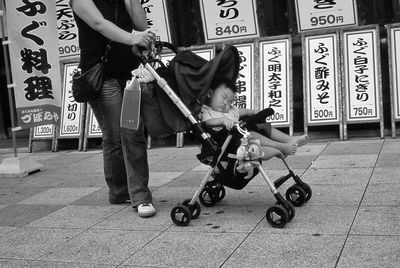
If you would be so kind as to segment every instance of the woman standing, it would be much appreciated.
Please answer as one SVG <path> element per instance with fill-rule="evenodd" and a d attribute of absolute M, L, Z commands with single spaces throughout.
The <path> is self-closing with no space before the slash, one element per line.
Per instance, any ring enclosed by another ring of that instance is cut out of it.
<path fill-rule="evenodd" d="M 109 203 L 114 204 L 121 204 L 131 201 L 132 206 L 137 209 L 139 216 L 148 217 L 155 215 L 156 211 L 152 203 L 152 196 L 148 186 L 149 173 L 143 125 L 137 131 L 120 127 L 120 116 L 122 104 L 123 90 L 127 80 L 131 78 L 131 71 L 137 68 L 139 64 L 138 57 L 132 53 L 132 48 L 139 46 L 148 48 L 155 37 L 153 33 L 149 32 L 143 35 L 134 35 L 131 30 L 142 31 L 147 30 L 147 21 L 146 14 L 141 5 L 139 0 L 71 0 L 70 4 L 79 30 L 80 61 L 79 66 L 83 73 L 97 63 L 104 54 L 109 39 L 113 41 L 111 47 L 104 71 L 104 83 L 99 98 L 88 102 L 91 106 L 102 131 L 104 169 L 105 179 L 109 189 Z"/>

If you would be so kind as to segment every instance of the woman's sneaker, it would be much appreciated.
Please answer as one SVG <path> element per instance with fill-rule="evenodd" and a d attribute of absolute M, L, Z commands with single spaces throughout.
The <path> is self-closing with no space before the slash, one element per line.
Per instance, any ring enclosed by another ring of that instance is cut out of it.
<path fill-rule="evenodd" d="M 155 215 L 156 214 L 156 210 L 152 203 L 142 203 L 137 206 L 138 214 L 139 216 L 144 218 L 149 217 L 151 217 Z"/>

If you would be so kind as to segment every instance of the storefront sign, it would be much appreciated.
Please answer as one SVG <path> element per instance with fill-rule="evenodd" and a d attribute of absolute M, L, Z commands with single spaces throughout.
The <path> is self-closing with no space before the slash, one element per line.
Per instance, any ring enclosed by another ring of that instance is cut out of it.
<path fill-rule="evenodd" d="M 18 124 L 21 128 L 29 128 L 37 126 L 52 124 L 59 124 L 61 108 L 61 80 L 58 51 L 53 48 L 58 48 L 56 10 L 56 4 L 54 0 L 37 1 L 33 3 L 23 0 L 6 0 L 6 4 L 8 33 L 10 42 L 9 47 L 11 62 L 11 66 Z"/>
<path fill-rule="evenodd" d="M 156 36 L 159 36 L 161 41 L 171 42 L 168 17 L 166 5 L 165 0 L 141 0 L 142 5 L 147 15 L 148 27 L 151 31 L 155 33 Z"/>
<path fill-rule="evenodd" d="M 64 64 L 64 73 L 62 99 L 62 115 L 61 120 L 59 138 L 71 138 L 75 137 L 80 138 L 83 107 L 83 103 L 77 103 L 72 95 L 72 76 L 73 70 L 79 65 L 76 63 L 69 64 Z"/>
<path fill-rule="evenodd" d="M 344 31 L 343 35 L 344 51 L 345 84 L 346 106 L 346 118 L 348 122 L 367 121 L 376 121 L 380 119 L 380 97 L 379 71 L 379 67 L 377 30 L 375 29 L 352 31 Z"/>
<path fill-rule="evenodd" d="M 400 24 L 396 27 L 389 27 L 389 35 L 390 43 L 389 45 L 390 51 L 389 55 L 391 55 L 389 58 L 391 67 L 392 91 L 391 96 L 392 94 L 392 103 L 393 107 L 392 111 L 394 119 L 399 120 L 400 118 L 400 52 L 399 48 L 400 44 Z"/>
<path fill-rule="evenodd" d="M 102 136 L 102 132 L 99 125 L 97 120 L 89 104 L 88 106 L 88 110 L 87 114 L 88 116 L 86 120 L 88 120 L 87 128 L 87 138 L 100 137 Z"/>
<path fill-rule="evenodd" d="M 289 125 L 291 118 L 290 108 L 291 102 L 291 91 L 290 82 L 291 70 L 290 66 L 291 44 L 289 39 L 265 41 L 260 42 L 260 69 L 262 104 L 262 108 L 274 108 L 275 114 L 267 118 L 267 121 L 280 126 Z"/>
<path fill-rule="evenodd" d="M 325 29 L 334 27 L 353 26 L 357 25 L 357 9 L 356 0 L 334 0 L 336 1 L 328 0 L 295 0 L 296 12 L 298 28 L 299 32 L 311 30 Z"/>
<path fill-rule="evenodd" d="M 305 66 L 305 95 L 307 110 L 307 125 L 319 124 L 339 123 L 339 112 L 340 86 L 338 82 L 339 77 L 338 66 L 339 59 L 338 52 L 338 38 L 336 33 L 312 36 L 306 36 L 304 40 Z"/>
<path fill-rule="evenodd" d="M 234 45 L 238 50 L 240 58 L 240 64 L 238 77 L 236 82 L 236 86 L 238 91 L 236 98 L 236 105 L 238 108 L 253 109 L 253 94 L 254 86 L 253 88 L 254 74 L 254 43 L 246 44 Z"/>
<path fill-rule="evenodd" d="M 79 56 L 80 52 L 78 40 L 78 31 L 76 23 L 73 14 L 72 10 L 69 5 L 69 0 L 56 0 L 57 18 L 58 37 L 59 47 L 59 54 L 60 58 L 63 58 L 71 56 Z"/>
<path fill-rule="evenodd" d="M 222 41 L 227 41 L 235 39 L 241 39 L 245 38 L 258 37 L 259 33 L 256 10 L 255 0 L 225 1 L 220 1 L 200 0 L 200 6 L 206 43 Z"/>

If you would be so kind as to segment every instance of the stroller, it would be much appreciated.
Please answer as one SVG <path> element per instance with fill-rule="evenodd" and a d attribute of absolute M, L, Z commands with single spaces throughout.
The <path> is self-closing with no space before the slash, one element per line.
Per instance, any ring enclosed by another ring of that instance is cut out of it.
<path fill-rule="evenodd" d="M 212 134 L 212 130 L 205 131 L 206 126 L 200 122 L 196 118 L 207 98 L 207 94 L 212 80 L 216 77 L 223 77 L 235 82 L 239 73 L 240 56 L 235 46 L 226 46 L 213 60 L 207 61 L 190 51 L 180 51 L 169 43 L 158 41 L 147 56 L 140 55 L 140 60 L 146 70 L 154 76 L 155 81 L 143 84 L 141 110 L 142 117 L 148 133 L 150 137 L 157 138 L 170 135 L 177 132 L 187 131 L 194 134 L 199 138 L 201 145 L 201 151 L 197 156 L 199 161 L 210 166 L 199 187 L 191 199 L 187 199 L 173 208 L 170 213 L 172 221 L 178 226 L 187 226 L 194 219 L 198 218 L 201 213 L 201 207 L 198 201 L 205 206 L 213 206 L 225 197 L 225 191 L 224 186 L 239 190 L 244 188 L 256 175 L 261 174 L 267 183 L 277 202 L 266 211 L 266 218 L 270 225 L 277 228 L 283 227 L 295 217 L 295 206 L 301 206 L 311 198 L 312 192 L 310 186 L 302 181 L 292 170 L 284 158 L 281 159 L 289 171 L 288 175 L 283 176 L 272 182 L 263 169 L 261 161 L 256 164 L 251 178 L 244 178 L 246 174 L 236 172 L 236 160 L 226 156 L 230 153 L 235 153 L 238 146 L 237 142 L 242 137 L 246 138 L 249 134 L 247 127 L 258 123 L 265 123 L 265 118 L 274 112 L 270 107 L 237 123 L 233 130 L 215 140 Z M 165 46 L 176 54 L 167 67 L 162 63 L 159 56 Z M 287 189 L 285 200 L 277 189 L 291 177 L 296 183 Z M 280 156 L 273 152 L 263 159 Z M 156 63 L 162 67 L 154 68 Z M 224 160 L 227 164 L 221 165 Z"/>

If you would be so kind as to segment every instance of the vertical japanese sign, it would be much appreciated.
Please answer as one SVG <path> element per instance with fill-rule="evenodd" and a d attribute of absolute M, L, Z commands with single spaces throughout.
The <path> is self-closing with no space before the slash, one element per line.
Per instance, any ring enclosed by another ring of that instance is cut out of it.
<path fill-rule="evenodd" d="M 388 35 L 390 43 L 389 44 L 389 53 L 390 57 L 389 58 L 390 62 L 391 74 L 391 78 L 392 84 L 391 82 L 392 107 L 393 107 L 392 111 L 392 115 L 394 119 L 399 120 L 400 118 L 400 59 L 400 53 L 399 49 L 400 43 L 400 25 L 397 25 L 397 27 L 388 27 Z"/>
<path fill-rule="evenodd" d="M 11 66 L 18 124 L 22 128 L 28 128 L 42 125 L 53 124 L 59 124 L 61 106 L 61 81 L 58 51 L 53 48 L 58 48 L 56 13 L 56 4 L 54 0 L 39 1 L 29 0 L 6 0 L 7 21 L 10 44 L 9 46 L 11 62 Z"/>
<path fill-rule="evenodd" d="M 248 0 L 232 1 L 218 0 L 214 1 L 206 0 L 200 0 L 200 6 L 206 43 L 239 39 L 257 37 L 259 36 L 259 32 L 257 18 L 255 0 Z"/>
<path fill-rule="evenodd" d="M 311 30 L 324 29 L 336 27 L 351 26 L 357 25 L 357 9 L 356 0 L 295 0 L 296 13 L 298 28 L 299 32 Z"/>
<path fill-rule="evenodd" d="M 344 56 L 345 80 L 346 120 L 350 122 L 365 121 L 378 121 L 380 118 L 380 97 L 379 70 L 378 48 L 377 29 L 372 29 L 353 31 L 344 31 L 343 36 Z"/>
<path fill-rule="evenodd" d="M 340 116 L 339 102 L 340 96 L 340 91 L 338 65 L 339 58 L 338 53 L 338 38 L 336 33 L 312 36 L 305 36 L 303 44 L 304 44 L 305 66 L 305 72 L 304 76 L 305 86 L 304 90 L 307 109 L 307 124 L 334 124 L 339 122 Z"/>
<path fill-rule="evenodd" d="M 148 24 L 148 28 L 158 36 L 159 36 L 161 41 L 170 42 L 171 39 L 170 34 L 168 17 L 166 5 L 165 0 L 141 0 L 141 3 L 145 11 L 146 11 Z"/>
<path fill-rule="evenodd" d="M 73 14 L 72 10 L 69 5 L 69 0 L 56 0 L 57 20 L 58 35 L 59 49 L 59 54 L 60 58 L 72 56 L 78 56 L 80 52 L 78 40 L 78 31 L 76 23 Z"/>
<path fill-rule="evenodd" d="M 236 98 L 236 106 L 239 108 L 253 109 L 253 94 L 254 86 L 253 88 L 254 74 L 253 70 L 254 68 L 254 43 L 249 44 L 234 45 L 238 50 L 240 58 L 239 74 L 237 80 L 236 85 L 238 92 Z"/>
<path fill-rule="evenodd" d="M 81 129 L 81 124 L 83 108 L 83 103 L 77 103 L 73 97 L 72 92 L 72 76 L 73 70 L 78 66 L 77 62 L 72 64 L 64 64 L 64 72 L 62 102 L 62 112 L 59 137 L 64 138 L 80 137 Z"/>
<path fill-rule="evenodd" d="M 87 137 L 100 137 L 102 136 L 102 132 L 99 125 L 97 120 L 90 106 L 88 104 L 88 112 L 87 114 L 89 115 Z"/>
<path fill-rule="evenodd" d="M 291 44 L 289 39 L 265 41 L 260 42 L 260 70 L 262 102 L 262 109 L 270 107 L 274 109 L 275 113 L 274 115 L 268 117 L 267 120 L 275 125 L 289 125 L 291 118 L 290 108 L 291 102 L 291 89 L 290 85 L 291 69 Z"/>

